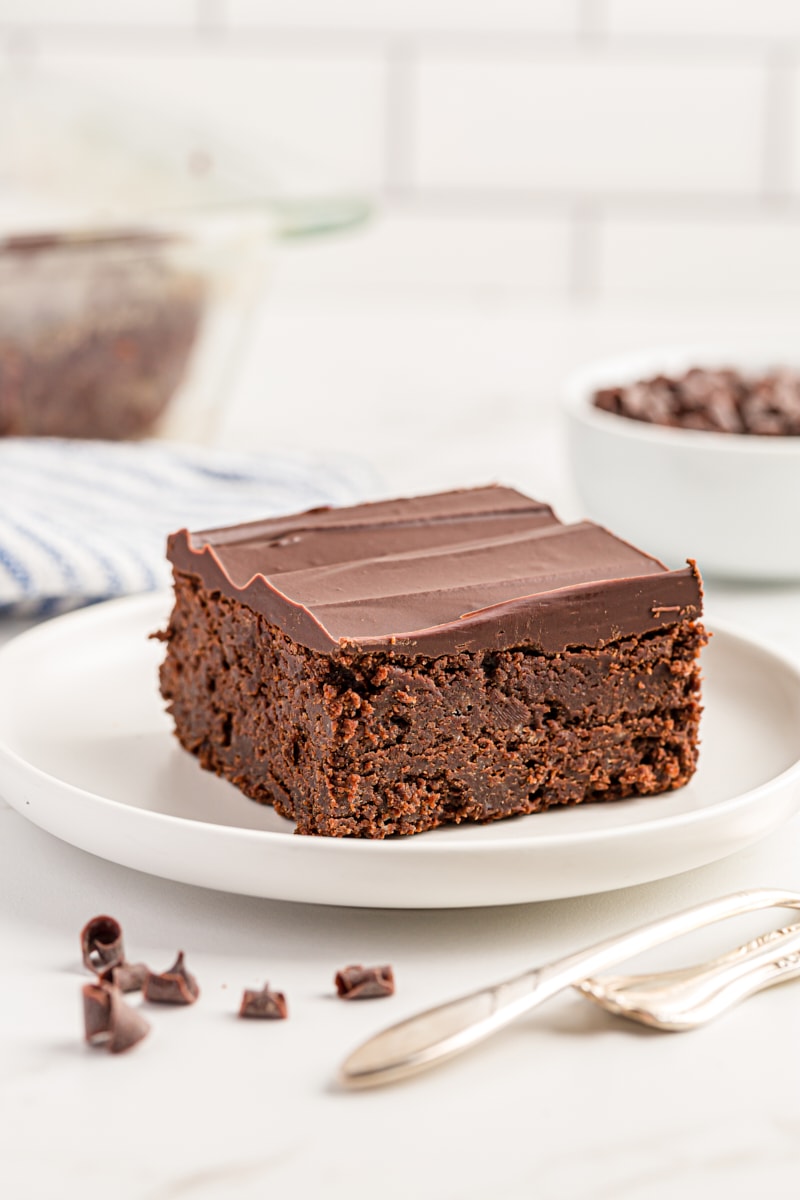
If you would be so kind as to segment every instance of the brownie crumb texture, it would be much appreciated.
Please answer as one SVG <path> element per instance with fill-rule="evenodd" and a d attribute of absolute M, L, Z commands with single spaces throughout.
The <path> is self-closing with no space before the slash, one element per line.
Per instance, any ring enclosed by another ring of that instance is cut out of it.
<path fill-rule="evenodd" d="M 432 658 L 346 648 L 327 655 L 302 646 L 247 605 L 205 588 L 195 576 L 175 571 L 175 605 L 166 634 L 167 653 L 159 679 L 180 743 L 207 768 L 296 823 L 297 833 L 376 838 L 417 833 L 450 823 L 489 821 L 561 806 L 659 793 L 685 785 L 696 767 L 700 711 L 698 654 L 707 639 L 701 624 L 690 619 L 600 646 L 546 654 L 527 647 L 471 651 Z"/>
<path fill-rule="evenodd" d="M 757 377 L 748 377 L 735 370 L 692 368 L 680 377 L 658 376 L 627 385 L 603 389 L 595 392 L 594 403 L 600 409 L 637 420 L 664 426 L 704 431 L 772 436 L 800 436 L 800 373 L 783 368 Z"/>

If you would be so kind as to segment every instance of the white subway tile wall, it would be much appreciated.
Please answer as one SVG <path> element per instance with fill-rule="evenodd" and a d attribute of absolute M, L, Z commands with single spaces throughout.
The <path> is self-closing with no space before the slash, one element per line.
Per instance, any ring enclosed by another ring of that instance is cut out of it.
<path fill-rule="evenodd" d="M 800 7 L 795 0 L 606 0 L 607 28 L 612 33 L 665 34 L 687 37 L 700 36 L 710 38 L 740 37 L 774 39 L 785 37 L 800 37 Z"/>
<path fill-rule="evenodd" d="M 468 58 L 422 53 L 415 71 L 412 117 L 416 130 L 412 185 L 421 189 L 514 190 L 599 197 L 623 193 L 652 196 L 719 193 L 734 196 L 757 194 L 761 181 L 761 141 L 765 88 L 764 66 L 747 62 L 721 62 L 714 58 L 591 49 L 534 57 L 532 53 L 501 56 L 471 51 Z"/>
<path fill-rule="evenodd" d="M 576 33 L 579 27 L 580 0 L 495 0 L 491 3 L 472 0 L 332 0 L 234 0 L 227 0 L 227 12 L 232 28 L 265 28 L 296 27 L 326 29 L 398 31 L 465 30 L 494 31 L 507 29 L 515 32 L 524 31 L 540 33 Z"/>
<path fill-rule="evenodd" d="M 72 82 L 84 89 L 91 86 L 102 95 L 137 102 L 154 123 L 172 114 L 217 138 L 223 137 L 268 168 L 278 155 L 287 149 L 319 164 L 324 172 L 372 192 L 380 190 L 383 177 L 385 64 L 358 48 L 334 55 L 318 48 L 254 46 L 245 40 L 215 48 L 207 39 L 155 41 L 151 48 L 139 38 L 133 44 L 94 37 L 73 41 L 45 41 L 34 58 L 33 72 L 67 86 Z"/>
<path fill-rule="evenodd" d="M 789 165 L 788 178 L 788 186 L 793 196 L 800 198 L 800 55 L 794 65 L 788 80 L 787 97 L 789 111 L 787 123 L 789 128 L 788 144 L 786 151 L 786 160 Z"/>
<path fill-rule="evenodd" d="M 299 244 L 293 251 L 283 285 L 283 294 L 295 288 L 325 288 L 341 295 L 368 291 L 374 294 L 384 288 L 411 296 L 422 291 L 428 296 L 452 297 L 456 293 L 476 301 L 508 294 L 567 300 L 571 286 L 570 260 L 571 222 L 564 216 L 510 214 L 504 218 L 491 220 L 459 211 L 439 214 L 394 206 L 371 228 L 354 231 L 334 238 Z"/>
<path fill-rule="evenodd" d="M 296 251 L 284 267 L 289 285 L 299 290 L 388 292 L 594 300 L 703 298 L 748 303 L 792 300 L 800 291 L 800 4 L 791 0 L 360 0 L 0 0 L 0 66 L 42 79 L 78 79 L 83 87 L 144 104 L 155 120 L 173 111 L 246 148 L 253 161 L 269 167 L 277 147 L 289 147 L 341 182 L 374 195 L 381 215 L 366 232 Z"/>
<path fill-rule="evenodd" d="M 778 215 L 738 219 L 726 217 L 700 218 L 616 217 L 606 220 L 599 235 L 598 274 L 601 295 L 609 300 L 656 299 L 663 295 L 684 296 L 691 302 L 705 301 L 725 305 L 732 295 L 756 302 L 760 308 L 774 301 L 776 305 L 800 301 L 800 215 Z"/>
<path fill-rule="evenodd" d="M 3 23 L 48 30 L 60 27 L 92 27 L 119 26 L 135 27 L 156 25 L 160 27 L 171 26 L 187 29 L 194 27 L 197 20 L 197 0 L 17 0 L 3 0 L 0 4 L 0 19 Z"/>

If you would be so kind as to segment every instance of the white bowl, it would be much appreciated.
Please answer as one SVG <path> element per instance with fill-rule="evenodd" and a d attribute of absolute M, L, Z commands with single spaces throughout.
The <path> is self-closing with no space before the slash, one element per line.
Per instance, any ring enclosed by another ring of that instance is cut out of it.
<path fill-rule="evenodd" d="M 591 398 L 599 388 L 628 384 L 660 374 L 677 375 L 694 366 L 736 368 L 748 373 L 765 373 L 778 366 L 800 366 L 800 354 L 747 354 L 730 346 L 655 350 L 615 357 L 577 371 L 565 384 L 569 456 L 577 488 L 589 517 L 675 567 L 695 558 L 702 573 L 709 576 L 774 581 L 800 579 L 800 437 L 742 435 L 666 428 L 595 408 Z"/>

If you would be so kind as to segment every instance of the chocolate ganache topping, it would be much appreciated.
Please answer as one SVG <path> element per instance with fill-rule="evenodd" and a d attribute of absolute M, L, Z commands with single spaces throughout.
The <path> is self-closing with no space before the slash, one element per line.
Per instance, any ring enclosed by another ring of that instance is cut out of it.
<path fill-rule="evenodd" d="M 488 487 L 340 508 L 316 508 L 304 513 L 193 534 L 183 529 L 168 538 L 168 557 L 177 571 L 199 577 L 206 588 L 248 605 L 301 644 L 315 651 L 360 650 L 431 656 L 526 645 L 551 654 L 663 628 L 701 615 L 702 586 L 694 563 L 676 571 L 589 521 L 563 525 L 548 506 L 507 487 Z"/>

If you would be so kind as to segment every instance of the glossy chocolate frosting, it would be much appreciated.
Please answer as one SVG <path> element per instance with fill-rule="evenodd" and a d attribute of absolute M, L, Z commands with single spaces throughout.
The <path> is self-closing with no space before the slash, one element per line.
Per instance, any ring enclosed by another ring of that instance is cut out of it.
<path fill-rule="evenodd" d="M 550 654 L 579 646 L 596 647 L 621 637 L 641 634 L 701 615 L 702 587 L 694 565 L 675 571 L 593 523 L 562 524 L 549 507 L 507 487 L 487 487 L 336 509 L 328 508 L 196 534 L 182 530 L 169 537 L 168 556 L 177 571 L 200 577 L 206 588 L 246 604 L 307 648 L 328 653 L 347 648 L 431 656 L 525 645 Z"/>

